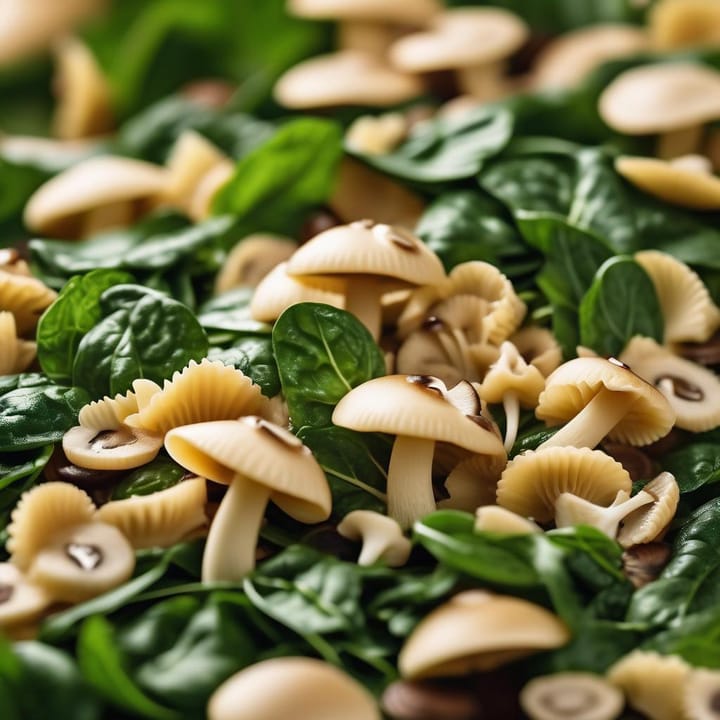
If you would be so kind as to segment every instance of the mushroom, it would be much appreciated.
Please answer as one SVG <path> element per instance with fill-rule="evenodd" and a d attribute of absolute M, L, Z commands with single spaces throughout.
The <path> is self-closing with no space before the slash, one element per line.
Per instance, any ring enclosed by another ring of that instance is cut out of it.
<path fill-rule="evenodd" d="M 658 653 L 636 650 L 620 659 L 607 670 L 606 678 L 624 692 L 630 706 L 646 715 L 649 720 L 676 720 L 683 717 L 683 696 L 691 671 L 690 665 L 676 655 L 663 656 Z"/>
<path fill-rule="evenodd" d="M 0 270 L 10 274 L 14 274 L 29 277 L 32 275 L 28 264 L 20 255 L 16 249 L 12 248 L 0 248 Z M 0 137 L 0 148 L 2 144 L 2 140 Z"/>
<path fill-rule="evenodd" d="M 243 286 L 256 287 L 264 277 L 279 264 L 288 260 L 296 249 L 297 245 L 291 238 L 265 233 L 256 233 L 239 240 L 229 253 L 215 280 L 214 293 L 218 295 L 234 288 Z"/>
<path fill-rule="evenodd" d="M 56 46 L 55 53 L 57 66 L 54 84 L 59 91 L 59 100 L 56 106 L 53 122 L 54 135 L 64 140 L 75 140 L 104 134 L 113 128 L 113 117 L 109 84 L 95 58 L 87 46 L 77 37 L 65 37 Z"/>
<path fill-rule="evenodd" d="M 676 425 L 681 428 L 695 432 L 703 432 L 718 426 L 720 422 L 720 381 L 714 373 L 698 364 L 675 355 L 649 338 L 635 336 L 627 346 L 621 357 L 635 368 L 637 374 L 656 387 L 664 395 L 676 414 Z"/>
<path fill-rule="evenodd" d="M 716 0 L 661 0 L 651 6 L 648 17 L 648 28 L 654 47 L 664 51 L 704 46 L 710 47 L 720 45 L 720 6 Z"/>
<path fill-rule="evenodd" d="M 165 380 L 163 390 L 150 394 L 147 400 L 142 396 L 138 396 L 138 412 L 124 419 L 128 426 L 162 436 L 174 427 L 215 420 L 235 419 L 243 415 L 253 415 L 263 412 L 266 408 L 268 400 L 262 393 L 260 387 L 240 371 L 219 361 L 212 361 L 206 358 L 199 363 L 193 360 L 181 371 L 176 371 L 170 380 Z"/>
<path fill-rule="evenodd" d="M 357 316 L 376 340 L 380 335 L 382 295 L 390 289 L 443 282 L 445 274 L 441 261 L 429 248 L 410 232 L 400 227 L 374 223 L 370 220 L 362 220 L 348 225 L 334 227 L 319 234 L 298 249 L 288 262 L 287 273 L 309 284 L 315 283 L 313 276 L 345 278 L 345 309 Z"/>
<path fill-rule="evenodd" d="M 534 408 L 545 385 L 545 379 L 537 368 L 527 364 L 511 342 L 504 341 L 500 347 L 500 357 L 490 367 L 482 382 L 480 393 L 482 399 L 489 403 L 498 403 L 502 402 L 506 417 L 505 448 L 509 453 L 517 437 L 520 405 Z"/>
<path fill-rule="evenodd" d="M 518 598 L 493 594 L 479 590 L 470 590 L 458 594 L 426 616 L 411 633 L 400 652 L 398 666 L 401 676 L 407 679 L 415 679 L 466 674 L 475 671 L 487 671 L 539 651 L 554 649 L 565 645 L 570 639 L 570 632 L 557 617 L 542 607 Z"/>
<path fill-rule="evenodd" d="M 623 574 L 628 578 L 635 588 L 640 588 L 658 579 L 671 558 L 672 550 L 670 545 L 660 542 L 649 542 L 627 548 L 622 555 Z"/>
<path fill-rule="evenodd" d="M 79 232 L 83 224 L 83 216 L 93 211 L 129 202 L 133 203 L 154 198 L 164 190 L 167 182 L 167 171 L 161 167 L 142 161 L 123 157 L 106 155 L 90 158 L 81 162 L 47 181 L 32 195 L 25 207 L 24 216 L 25 224 L 33 231 L 64 237 L 72 237 Z"/>
<path fill-rule="evenodd" d="M 447 386 L 452 386 L 464 379 L 473 380 L 478 378 L 475 369 L 469 368 L 455 346 L 451 334 L 445 331 L 443 322 L 435 321 L 426 323 L 425 328 L 414 331 L 406 338 L 398 349 L 395 358 L 394 368 L 398 373 L 405 374 L 429 375 L 440 378 Z"/>
<path fill-rule="evenodd" d="M 62 440 L 63 451 L 69 460 L 80 467 L 98 470 L 123 470 L 135 468 L 150 462 L 157 454 L 162 446 L 163 440 L 162 435 L 121 424 L 117 427 L 98 431 L 94 428 L 87 428 L 79 425 L 72 428 L 65 433 Z"/>
<path fill-rule="evenodd" d="M 539 370 L 544 377 L 548 377 L 562 362 L 562 351 L 553 334 L 549 329 L 533 326 L 528 326 L 519 330 L 509 338 L 525 361 Z"/>
<path fill-rule="evenodd" d="M 190 219 L 195 222 L 199 222 L 210 217 L 213 212 L 213 203 L 217 194 L 229 181 L 233 176 L 235 169 L 235 165 L 229 161 L 218 163 L 204 174 L 199 180 L 191 196 L 185 205 L 184 210 Z"/>
<path fill-rule="evenodd" d="M 623 693 L 601 676 L 583 672 L 563 672 L 534 678 L 523 687 L 519 696 L 521 707 L 532 720 L 616 720 L 622 712 L 625 702 Z"/>
<path fill-rule="evenodd" d="M 337 530 L 340 535 L 351 540 L 362 540 L 362 548 L 357 563 L 362 566 L 368 566 L 380 561 L 391 567 L 398 567 L 404 565 L 408 560 L 412 546 L 410 541 L 404 536 L 398 523 L 391 518 L 376 512 L 364 510 L 356 510 L 347 514 L 337 526 Z"/>
<path fill-rule="evenodd" d="M 632 184 L 645 192 L 671 204 L 698 210 L 720 210 L 720 178 L 715 177 L 710 170 L 705 172 L 680 164 L 677 160 L 669 161 L 655 158 L 632 156 L 621 156 L 615 159 L 615 170 Z"/>
<path fill-rule="evenodd" d="M 380 155 L 391 152 L 396 146 L 400 144 L 407 134 L 408 126 L 406 119 L 401 113 L 394 112 L 377 116 L 365 115 L 358 117 L 350 126 L 345 133 L 344 142 L 345 146 L 357 154 Z"/>
<path fill-rule="evenodd" d="M 461 92 L 489 102 L 501 97 L 506 90 L 503 77 L 504 63 L 526 41 L 530 30 L 519 16 L 500 8 L 452 8 L 433 18 L 428 31 L 406 35 L 395 42 L 390 49 L 390 60 L 395 67 L 406 72 L 423 73 L 444 70 L 455 70 Z"/>
<path fill-rule="evenodd" d="M 647 31 L 632 25 L 607 23 L 593 25 L 564 33 L 551 41 L 537 56 L 533 65 L 531 79 L 531 88 L 541 90 L 571 88 L 576 86 L 594 70 L 605 62 L 639 53 L 649 46 Z"/>
<path fill-rule="evenodd" d="M 659 251 L 649 250 L 635 253 L 634 258 L 643 268 L 650 278 L 656 291 L 661 308 L 665 325 L 664 343 L 687 342 L 703 342 L 709 339 L 720 326 L 720 311 L 711 298 L 707 288 L 698 275 L 685 264 L 670 255 Z"/>
<path fill-rule="evenodd" d="M 502 475 L 497 487 L 497 503 L 502 506 L 524 517 L 529 517 L 540 523 L 549 522 L 554 516 L 556 502 L 562 493 L 571 493 L 590 502 L 605 506 L 613 502 L 620 490 L 629 494 L 631 487 L 630 477 L 621 465 L 604 453 L 586 448 L 562 447 L 549 447 L 541 450 L 524 452 L 509 462 Z"/>
<path fill-rule="evenodd" d="M 362 52 L 347 50 L 306 60 L 296 65 L 281 76 L 274 87 L 274 96 L 279 104 L 296 110 L 350 105 L 389 106 L 408 101 L 422 93 L 422 85 L 417 78 L 385 66 L 380 59 Z"/>
<path fill-rule="evenodd" d="M 640 66 L 621 73 L 604 90 L 599 99 L 599 113 L 605 123 L 615 130 L 630 135 L 660 134 L 657 155 L 662 158 L 670 158 L 696 152 L 699 147 L 703 125 L 720 118 L 720 72 L 704 65 L 687 62 L 668 62 Z"/>
<path fill-rule="evenodd" d="M 40 316 L 53 302 L 57 297 L 57 293 L 35 278 L 0 270 L 0 310 L 11 312 L 14 316 L 17 335 L 21 337 L 34 332 Z"/>
<path fill-rule="evenodd" d="M 495 502 L 497 483 L 507 462 L 506 454 L 489 456 L 485 455 L 473 455 L 455 464 L 447 476 L 444 487 L 449 496 L 437 502 L 437 509 L 452 509 L 473 512 L 481 505 Z M 487 412 L 482 414 L 487 418 Z"/>
<path fill-rule="evenodd" d="M 497 456 L 505 456 L 501 440 L 487 421 L 479 415 L 468 415 L 454 405 L 448 397 L 448 391 L 442 382 L 430 376 L 390 375 L 368 381 L 351 390 L 338 403 L 331 418 L 334 424 L 362 432 L 385 432 L 396 436 L 391 455 L 387 478 L 388 514 L 404 528 L 408 528 L 418 519 L 436 510 L 432 484 L 432 463 L 436 442 L 451 443 L 473 453 Z"/>
<path fill-rule="evenodd" d="M 331 508 L 331 494 L 324 473 L 308 448 L 290 432 L 256 416 L 247 416 L 237 420 L 218 421 L 193 424 L 175 428 L 166 435 L 165 444 L 168 453 L 181 465 L 195 474 L 230 486 L 211 525 L 203 557 L 202 578 L 204 582 L 241 580 L 254 568 L 256 543 L 266 506 L 269 499 L 299 522 L 316 523 L 328 519 Z"/>
<path fill-rule="evenodd" d="M 95 519 L 119 529 L 134 548 L 169 547 L 185 539 L 192 533 L 203 527 L 207 522 L 205 507 L 207 500 L 207 491 L 205 478 L 195 478 L 185 480 L 167 489 L 145 495 L 132 496 L 126 499 L 108 502 L 98 509 L 95 515 Z"/>
<path fill-rule="evenodd" d="M 0 311 L 0 376 L 14 374 L 24 371 L 36 358 L 37 346 L 35 342 L 23 340 L 17 337 L 15 318 L 11 312 L 5 311 Z"/>
<path fill-rule="evenodd" d="M 720 671 L 703 668 L 694 668 L 690 671 L 686 684 L 683 701 L 684 716 L 693 720 L 717 720 L 720 710 Z"/>
<path fill-rule="evenodd" d="M 43 588 L 54 601 L 77 603 L 94 597 L 128 580 L 132 574 L 135 564 L 135 552 L 120 531 L 111 526 L 93 519 L 94 507 L 90 499 L 84 492 L 70 484 L 50 482 L 37 486 L 23 495 L 12 514 L 12 521 L 8 528 L 8 550 L 11 554 L 11 562 L 25 572 L 28 579 Z"/>
<path fill-rule="evenodd" d="M 208 720 L 297 720 L 299 711 L 306 720 L 334 720 L 338 718 L 345 720 L 382 720 L 373 696 L 356 681 L 336 667 L 317 659 L 304 657 L 278 657 L 255 663 L 232 676 L 218 687 L 210 698 L 207 713 Z"/>
<path fill-rule="evenodd" d="M 652 542 L 661 538 L 674 516 L 676 512 L 680 496 L 680 490 L 674 476 L 668 472 L 662 472 L 650 482 L 644 486 L 642 491 L 637 494 L 645 493 L 651 496 L 653 503 L 637 509 L 626 517 L 618 535 L 618 541 L 625 549 L 639 544 Z"/>
<path fill-rule="evenodd" d="M 9 562 L 0 563 L 0 630 L 11 638 L 15 637 L 17 631 L 39 620 L 53 600 L 44 589 L 28 580 L 19 568 Z"/>
<path fill-rule="evenodd" d="M 486 532 L 508 534 L 524 534 L 541 533 L 542 529 L 535 523 L 524 517 L 497 505 L 487 505 L 479 507 L 475 510 L 475 521 L 474 528 L 475 532 Z"/>
<path fill-rule="evenodd" d="M 674 425 L 675 414 L 663 395 L 651 385 L 635 374 L 623 363 L 613 358 L 578 358 L 563 364 L 547 378 L 544 391 L 539 396 L 536 416 L 551 426 L 567 423 L 548 440 L 541 444 L 538 449 L 557 446 L 594 447 L 606 436 L 631 445 L 647 445 L 666 435 Z"/>

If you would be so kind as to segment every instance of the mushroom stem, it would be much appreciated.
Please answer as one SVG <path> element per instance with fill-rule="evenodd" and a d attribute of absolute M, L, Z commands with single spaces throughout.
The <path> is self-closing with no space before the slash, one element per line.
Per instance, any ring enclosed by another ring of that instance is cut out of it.
<path fill-rule="evenodd" d="M 506 427 L 504 445 L 506 451 L 508 454 L 511 450 L 517 437 L 519 422 L 519 399 L 516 391 L 510 390 L 503 395 L 503 407 L 506 418 Z"/>
<path fill-rule="evenodd" d="M 397 521 L 401 528 L 407 529 L 418 519 L 432 512 L 436 509 L 432 485 L 432 462 L 436 441 L 398 435 L 394 443 L 389 464 L 387 485 L 388 503 L 388 515 Z"/>
<path fill-rule="evenodd" d="M 491 101 L 500 98 L 503 94 L 503 63 L 492 63 L 477 67 L 461 68 L 457 70 L 457 78 L 459 87 L 462 92 L 483 101 Z"/>
<path fill-rule="evenodd" d="M 456 342 L 462 358 L 463 368 L 463 378 L 470 380 L 475 380 L 476 378 L 473 369 L 473 364 L 468 345 L 467 339 L 463 330 L 456 327 L 452 327 L 452 334 Z"/>
<path fill-rule="evenodd" d="M 685 155 L 697 153 L 701 145 L 703 130 L 702 125 L 698 125 L 672 131 L 668 131 L 658 136 L 656 153 L 659 158 L 666 160 L 670 160 Z"/>
<path fill-rule="evenodd" d="M 236 475 L 223 499 L 210 527 L 203 557 L 202 568 L 202 582 L 225 581 L 240 581 L 255 568 L 256 544 L 264 514 L 270 495 L 270 490 L 261 484 L 253 482 L 240 475 Z"/>
<path fill-rule="evenodd" d="M 363 52 L 378 58 L 383 58 L 395 37 L 395 35 L 388 26 L 378 22 L 354 20 L 350 21 L 341 21 L 338 26 L 337 38 L 338 48 L 342 50 L 351 50 Z"/>
<path fill-rule="evenodd" d="M 368 277 L 355 276 L 349 279 L 346 285 L 346 310 L 355 315 L 362 324 L 368 329 L 374 340 L 378 340 L 380 336 L 382 315 L 381 299 L 382 291 L 379 283 Z"/>
<path fill-rule="evenodd" d="M 580 413 L 557 432 L 549 439 L 536 448 L 562 447 L 595 448 L 609 432 L 620 422 L 636 399 L 630 392 L 616 392 L 603 388 Z"/>

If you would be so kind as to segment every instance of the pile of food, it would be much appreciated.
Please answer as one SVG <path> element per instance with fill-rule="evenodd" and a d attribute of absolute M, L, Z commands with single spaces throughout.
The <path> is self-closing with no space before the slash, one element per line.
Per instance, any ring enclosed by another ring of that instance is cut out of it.
<path fill-rule="evenodd" d="M 720 717 L 720 1 L 714 0 L 635 2 L 396 0 L 151 0 L 15 0 L 0 20 L 0 711 L 4 720 L 146 718 L 153 720 L 563 720 L 710 720 Z"/>

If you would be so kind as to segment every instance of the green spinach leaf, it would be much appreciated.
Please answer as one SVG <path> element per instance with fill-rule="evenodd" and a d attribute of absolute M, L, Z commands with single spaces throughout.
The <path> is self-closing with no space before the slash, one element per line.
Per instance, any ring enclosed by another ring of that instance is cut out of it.
<path fill-rule="evenodd" d="M 121 500 L 136 496 L 144 496 L 167 489 L 174 486 L 180 482 L 186 473 L 185 469 L 165 455 L 158 455 L 154 460 L 132 471 L 115 486 L 112 495 L 112 500 Z"/>
<path fill-rule="evenodd" d="M 256 337 L 252 336 L 239 338 L 231 347 L 223 350 L 211 349 L 208 356 L 211 360 L 219 360 L 240 370 L 249 377 L 260 387 L 264 395 L 271 397 L 279 394 L 281 390 L 281 384 L 278 370 L 274 356 L 271 338 L 267 336 Z"/>

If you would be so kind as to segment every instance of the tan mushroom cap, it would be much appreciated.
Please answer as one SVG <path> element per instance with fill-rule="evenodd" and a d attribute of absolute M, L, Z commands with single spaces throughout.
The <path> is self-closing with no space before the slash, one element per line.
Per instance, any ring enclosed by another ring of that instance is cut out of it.
<path fill-rule="evenodd" d="M 407 72 L 426 72 L 469 67 L 497 62 L 509 56 L 523 44 L 528 37 L 529 29 L 522 19 L 513 13 L 499 8 L 455 8 L 446 10 L 431 21 L 431 30 L 404 36 L 394 43 L 390 52 L 391 62 L 398 68 Z"/>
<path fill-rule="evenodd" d="M 610 682 L 620 688 L 625 693 L 629 706 L 643 713 L 652 720 L 677 720 L 683 717 L 684 691 L 692 669 L 680 656 L 670 655 L 664 656 L 654 652 L 636 650 L 620 659 L 608 669 L 606 676 Z"/>
<path fill-rule="evenodd" d="M 497 485 L 507 461 L 504 455 L 489 455 L 473 455 L 459 462 L 452 468 L 445 481 L 444 487 L 449 496 L 437 502 L 437 509 L 453 509 L 468 512 L 474 512 L 479 506 L 488 504 L 495 501 Z"/>
<path fill-rule="evenodd" d="M 229 678 L 211 696 L 208 707 L 208 720 L 297 720 L 299 711 L 308 720 L 381 720 L 380 712 L 371 694 L 356 681 L 334 666 L 316 659 L 303 657 L 280 657 L 262 661 L 248 667 Z"/>
<path fill-rule="evenodd" d="M 522 328 L 510 336 L 510 340 L 528 363 L 538 368 L 544 377 L 549 376 L 562 362 L 562 351 L 552 332 L 546 328 L 534 326 L 528 326 Z"/>
<path fill-rule="evenodd" d="M 427 22 L 442 9 L 442 5 L 436 0 L 404 0 L 400 2 L 389 3 L 385 0 L 289 0 L 288 11 L 293 15 L 309 18 L 331 20 L 358 20 L 394 23 L 405 25 L 421 25 Z"/>
<path fill-rule="evenodd" d="M 683 709 L 686 717 L 698 720 L 714 720 L 717 716 L 717 699 L 720 693 L 720 671 L 703 668 L 693 668 L 688 677 L 685 688 Z"/>
<path fill-rule="evenodd" d="M 532 534 L 544 532 L 537 524 L 526 518 L 498 505 L 486 505 L 475 508 L 474 532 L 486 532 L 508 534 Z"/>
<path fill-rule="evenodd" d="M 676 414 L 676 425 L 681 428 L 695 432 L 704 432 L 720 425 L 720 380 L 716 374 L 700 365 L 674 354 L 651 339 L 638 336 L 631 340 L 622 355 L 623 361 L 632 362 L 636 372 L 648 382 L 653 384 L 664 395 Z"/>
<path fill-rule="evenodd" d="M 720 208 L 720 177 L 687 169 L 661 159 L 645 157 L 622 156 L 615 159 L 615 167 L 618 173 L 638 188 L 671 204 L 701 210 L 714 210 Z"/>
<path fill-rule="evenodd" d="M 63 451 L 70 462 L 80 467 L 98 470 L 124 470 L 139 467 L 153 460 L 162 446 L 163 440 L 162 435 L 122 424 L 117 428 L 98 431 L 93 428 L 88 428 L 78 425 L 67 431 L 62 440 Z"/>
<path fill-rule="evenodd" d="M 675 62 L 646 65 L 631 69 L 621 74 L 606 87 L 599 99 L 599 111 L 602 118 L 610 127 L 623 133 L 634 135 L 661 133 L 704 124 L 720 118 L 720 72 L 703 65 L 686 62 Z"/>
<path fill-rule="evenodd" d="M 705 46 L 717 46 L 720 42 L 720 4 L 715 0 L 661 0 L 650 7 L 648 27 L 653 44 L 658 50 L 672 50 L 681 48 Z"/>
<path fill-rule="evenodd" d="M 614 24 L 609 23 L 594 25 L 564 33 L 553 40 L 536 58 L 532 72 L 532 87 L 537 89 L 566 88 L 575 86 L 601 64 L 610 60 L 635 54 L 648 48 L 649 40 L 647 32 L 639 27 L 627 24 Z"/>
<path fill-rule="evenodd" d="M 584 672 L 564 672 L 535 678 L 523 687 L 519 695 L 520 705 L 531 720 L 607 720 L 616 720 L 622 712 L 625 703 L 624 694 L 601 676 Z"/>
<path fill-rule="evenodd" d="M 167 489 L 146 495 L 108 502 L 95 513 L 95 519 L 118 528 L 128 540 L 134 548 L 169 547 L 181 541 L 208 523 L 204 508 L 208 498 L 205 478 L 191 478 Z"/>
<path fill-rule="evenodd" d="M 698 275 L 685 264 L 666 253 L 651 250 L 635 253 L 634 258 L 643 268 L 649 276 L 655 288 L 665 322 L 664 339 L 665 343 L 686 342 L 703 342 L 709 339 L 720 326 L 720 311 L 711 298 L 707 288 Z"/>
<path fill-rule="evenodd" d="M 368 566 L 380 561 L 391 567 L 398 567 L 404 565 L 408 560 L 412 546 L 410 540 L 404 536 L 402 530 L 397 522 L 391 518 L 376 512 L 365 510 L 356 510 L 347 514 L 337 526 L 337 532 L 344 537 L 353 540 L 362 540 L 362 547 L 357 563 L 362 566 Z"/>
<path fill-rule="evenodd" d="M 57 293 L 49 288 L 38 279 L 0 270 L 0 310 L 11 312 L 14 316 L 16 329 L 18 336 L 24 336 L 34 330 L 40 316 L 52 303 L 57 297 Z"/>
<path fill-rule="evenodd" d="M 424 618 L 408 638 L 399 655 L 398 665 L 402 678 L 411 679 L 460 675 L 476 671 L 487 671 L 538 651 L 561 647 L 569 641 L 570 633 L 564 624 L 554 615 L 542 607 L 518 598 L 491 594 L 484 591 L 472 590 L 458 594 Z"/>
<path fill-rule="evenodd" d="M 547 378 L 545 388 L 539 398 L 536 415 L 550 426 L 568 423 L 541 447 L 568 445 L 594 447 L 607 435 L 610 439 L 632 445 L 647 445 L 667 434 L 675 423 L 675 414 L 665 398 L 657 389 L 639 377 L 620 361 L 600 358 L 577 358 L 563 364 Z"/>
<path fill-rule="evenodd" d="M 277 82 L 274 89 L 275 98 L 283 106 L 295 109 L 303 109 L 349 105 L 390 106 L 409 100 L 421 94 L 423 89 L 419 79 L 384 66 L 376 57 L 356 51 L 349 50 L 316 57 L 302 62 L 287 71 Z"/>
<path fill-rule="evenodd" d="M 662 472 L 649 483 L 645 485 L 642 492 L 650 494 L 655 499 L 653 503 L 637 510 L 626 517 L 618 534 L 618 542 L 626 548 L 643 543 L 653 542 L 661 537 L 675 515 L 680 497 L 680 490 L 674 476 L 668 472 Z"/>
<path fill-rule="evenodd" d="M 0 631 L 11 635 L 14 628 L 31 623 L 39 619 L 51 603 L 52 599 L 44 589 L 28 580 L 20 570 L 13 564 L 6 562 L 0 564 Z"/>
<path fill-rule="evenodd" d="M 611 504 L 619 491 L 630 492 L 632 483 L 629 475 L 622 465 L 603 452 L 586 448 L 562 447 L 551 447 L 540 450 L 524 452 L 509 462 L 502 475 L 497 487 L 497 503 L 513 512 L 541 523 L 548 522 L 554 517 L 556 501 L 562 493 L 570 493 L 598 505 L 607 506 Z"/>
<path fill-rule="evenodd" d="M 35 359 L 37 351 L 36 342 L 23 340 L 17 337 L 15 318 L 11 312 L 5 311 L 0 311 L 0 376 L 19 373 L 26 369 Z"/>
<path fill-rule="evenodd" d="M 145 200 L 162 193 L 167 181 L 167 171 L 163 168 L 143 161 L 122 157 L 108 155 L 88 158 L 49 180 L 34 193 L 25 207 L 24 220 L 29 229 L 37 232 L 51 234 L 67 232 L 82 214 L 106 206 L 129 201 Z"/>

